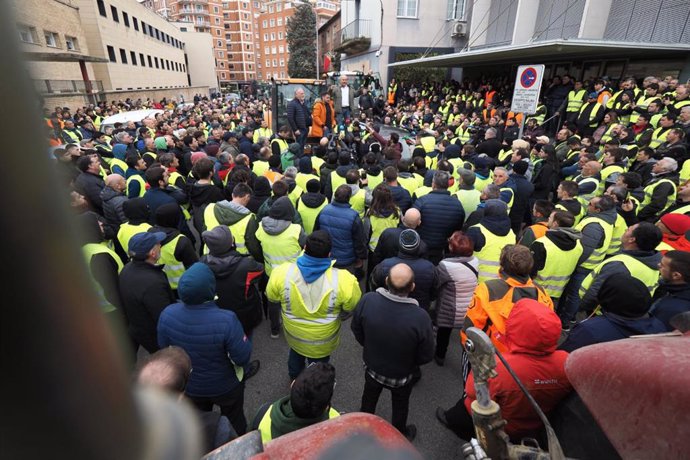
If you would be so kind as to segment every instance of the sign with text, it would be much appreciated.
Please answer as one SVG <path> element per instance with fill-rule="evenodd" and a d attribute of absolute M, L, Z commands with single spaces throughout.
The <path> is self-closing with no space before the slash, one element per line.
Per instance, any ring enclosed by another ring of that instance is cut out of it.
<path fill-rule="evenodd" d="M 541 65 L 523 65 L 518 67 L 514 91 L 511 104 L 511 111 L 532 114 L 536 112 L 545 66 Z"/>

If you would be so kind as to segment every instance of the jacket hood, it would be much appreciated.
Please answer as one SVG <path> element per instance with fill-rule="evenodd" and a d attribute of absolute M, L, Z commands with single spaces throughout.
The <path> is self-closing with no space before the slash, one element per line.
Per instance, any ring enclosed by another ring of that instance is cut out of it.
<path fill-rule="evenodd" d="M 269 216 L 262 219 L 261 224 L 267 234 L 272 235 L 277 235 L 283 232 L 292 224 L 292 220 L 278 220 L 273 218 Z"/>
<path fill-rule="evenodd" d="M 194 206 L 200 207 L 204 204 L 210 202 L 210 199 L 214 194 L 216 186 L 212 184 L 200 184 L 197 182 L 192 185 L 189 189 L 190 201 Z"/>
<path fill-rule="evenodd" d="M 323 204 L 326 200 L 325 194 L 317 193 L 308 193 L 301 194 L 300 198 L 301 204 L 309 208 L 317 208 Z"/>
<path fill-rule="evenodd" d="M 565 227 L 546 231 L 546 237 L 550 240 L 560 249 L 568 251 L 574 248 L 578 240 L 582 239 L 582 234 L 580 231 L 573 228 L 566 228 Z"/>
<path fill-rule="evenodd" d="M 201 258 L 201 262 L 209 266 L 209 267 L 213 272 L 216 278 L 225 278 L 233 274 L 236 269 L 238 264 L 242 261 L 242 256 L 236 251 L 232 250 L 226 254 L 219 256 L 215 256 L 208 254 Z"/>
<path fill-rule="evenodd" d="M 118 143 L 113 146 L 112 151 L 114 158 L 121 160 L 125 160 L 127 149 L 127 145 L 125 144 Z"/>
<path fill-rule="evenodd" d="M 124 194 L 120 192 L 118 192 L 110 187 L 107 186 L 102 189 L 101 193 L 101 197 L 104 202 L 109 201 L 114 198 L 120 196 L 124 196 Z"/>
<path fill-rule="evenodd" d="M 260 175 L 254 182 L 254 196 L 271 196 L 271 187 L 270 183 L 266 177 Z"/>
<path fill-rule="evenodd" d="M 637 318 L 626 318 L 610 312 L 603 312 L 603 316 L 617 329 L 626 337 L 633 335 L 643 335 L 654 334 L 665 331 L 665 328 L 657 318 L 645 315 L 645 316 Z"/>
<path fill-rule="evenodd" d="M 137 198 L 129 199 L 123 203 L 123 211 L 129 223 L 135 225 L 140 224 L 149 220 L 150 210 L 144 198 L 139 197 Z"/>
<path fill-rule="evenodd" d="M 524 298 L 515 303 L 506 322 L 506 328 L 505 341 L 511 353 L 522 353 L 536 355 L 543 355 L 553 353 L 556 349 L 561 333 L 561 322 L 557 314 L 545 305 L 532 299 Z"/>
<path fill-rule="evenodd" d="M 155 221 L 158 225 L 162 227 L 173 228 L 177 228 L 181 218 L 181 211 L 180 206 L 176 203 L 167 203 L 158 207 L 155 212 Z"/>
<path fill-rule="evenodd" d="M 622 253 L 629 255 L 635 258 L 653 270 L 657 270 L 662 258 L 662 254 L 658 251 L 627 250 L 623 250 Z"/>
<path fill-rule="evenodd" d="M 328 412 L 326 411 L 318 417 L 311 419 L 301 418 L 295 415 L 290 401 L 290 397 L 286 396 L 273 404 L 270 414 L 271 424 L 277 432 L 282 434 L 292 432 L 300 429 L 328 419 Z"/>
<path fill-rule="evenodd" d="M 511 222 L 507 212 L 507 206 L 504 202 L 495 199 L 484 201 L 484 214 L 480 222 L 484 226 L 490 231 L 496 235 L 501 236 L 506 236 L 511 229 Z"/>
<path fill-rule="evenodd" d="M 215 295 L 216 287 L 216 283 L 213 271 L 205 264 L 198 262 L 187 269 L 181 277 L 178 286 L 178 293 L 182 301 L 188 305 L 199 305 L 213 300 Z"/>
<path fill-rule="evenodd" d="M 104 238 L 103 232 L 101 230 L 99 224 L 99 217 L 95 212 L 88 211 L 78 216 L 80 227 L 81 225 L 82 244 L 95 243 L 100 243 Z"/>
<path fill-rule="evenodd" d="M 161 232 L 166 234 L 166 238 L 161 242 L 161 245 L 165 245 L 181 233 L 177 228 L 173 227 L 167 227 L 156 225 L 147 230 L 150 232 Z"/>
<path fill-rule="evenodd" d="M 236 223 L 251 213 L 246 207 L 228 200 L 224 200 L 217 203 L 214 207 L 214 215 L 220 224 L 229 226 Z"/>
<path fill-rule="evenodd" d="M 603 220 L 607 223 L 613 225 L 615 222 L 617 218 L 617 212 L 615 208 L 609 210 L 594 214 L 594 217 L 597 217 Z"/>
<path fill-rule="evenodd" d="M 338 166 L 335 170 L 338 175 L 344 178 L 345 178 L 348 171 L 352 169 L 357 169 L 351 165 L 346 165 L 344 166 L 340 165 L 342 166 Z"/>
<path fill-rule="evenodd" d="M 295 210 L 291 202 L 288 197 L 284 196 L 279 198 L 273 202 L 269 211 L 269 216 L 274 219 L 278 220 L 282 220 L 290 222 L 293 220 L 294 216 Z"/>
<path fill-rule="evenodd" d="M 309 156 L 305 156 L 301 158 L 300 159 L 298 164 L 299 166 L 299 172 L 301 173 L 308 174 L 312 174 L 312 170 L 313 168 L 311 159 Z"/>
<path fill-rule="evenodd" d="M 369 175 L 374 176 L 378 176 L 382 171 L 381 167 L 378 165 L 371 165 L 366 167 L 366 173 Z"/>
<path fill-rule="evenodd" d="M 297 260 L 296 264 L 302 276 L 307 283 L 312 283 L 321 277 L 325 271 L 332 266 L 335 262 L 329 258 L 319 258 L 311 256 L 307 254 L 302 254 Z"/>

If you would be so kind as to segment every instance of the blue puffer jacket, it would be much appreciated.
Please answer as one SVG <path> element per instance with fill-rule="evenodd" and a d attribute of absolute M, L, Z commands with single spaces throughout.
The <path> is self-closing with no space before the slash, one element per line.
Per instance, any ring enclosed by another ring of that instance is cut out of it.
<path fill-rule="evenodd" d="M 221 309 L 213 301 L 215 289 L 215 279 L 212 271 L 206 264 L 196 263 L 187 270 L 180 279 L 178 291 L 183 302 L 170 305 L 162 312 L 158 324 L 158 341 L 161 348 L 173 345 L 181 347 L 190 355 L 193 371 L 186 386 L 186 394 L 195 397 L 209 397 L 221 395 L 234 389 L 240 383 L 236 371 L 249 362 L 253 346 L 244 333 L 242 326 L 234 312 Z"/>
<path fill-rule="evenodd" d="M 450 196 L 449 192 L 445 190 L 433 190 L 429 193 L 421 197 L 415 202 L 414 207 L 420 211 L 421 215 L 421 224 L 418 229 L 421 238 L 427 245 L 430 250 L 443 250 L 447 245 L 447 238 L 456 230 L 461 230 L 465 217 L 464 211 L 461 203 L 457 198 Z"/>
<path fill-rule="evenodd" d="M 349 203 L 343 203 L 333 202 L 325 207 L 319 214 L 315 226 L 314 230 L 324 230 L 328 232 L 332 240 L 332 246 L 331 257 L 336 260 L 335 266 L 338 268 L 349 266 L 358 259 L 365 259 L 367 256 L 367 250 L 364 244 L 364 235 L 362 222 L 357 212 L 351 208 Z"/>

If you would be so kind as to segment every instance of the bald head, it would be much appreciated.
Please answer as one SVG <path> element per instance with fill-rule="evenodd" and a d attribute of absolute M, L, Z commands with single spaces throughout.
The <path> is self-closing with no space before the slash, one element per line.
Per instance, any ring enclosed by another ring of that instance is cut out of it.
<path fill-rule="evenodd" d="M 582 167 L 582 175 L 586 177 L 590 177 L 595 175 L 601 171 L 602 167 L 601 163 L 597 161 L 589 161 Z"/>
<path fill-rule="evenodd" d="M 136 380 L 139 384 L 155 386 L 162 389 L 182 394 L 185 390 L 186 384 L 192 369 L 191 360 L 188 354 L 180 347 L 172 346 L 160 350 L 150 356 L 148 361 L 142 366 L 137 374 Z"/>
<path fill-rule="evenodd" d="M 391 293 L 402 297 L 406 297 L 413 291 L 415 286 L 414 279 L 414 274 L 411 268 L 403 262 L 392 267 L 386 280 L 386 282 L 388 289 Z"/>
<path fill-rule="evenodd" d="M 402 221 L 405 226 L 412 229 L 416 229 L 421 223 L 421 215 L 418 209 L 414 208 L 411 208 L 407 210 L 403 216 Z"/>
<path fill-rule="evenodd" d="M 124 191 L 126 183 L 125 178 L 118 174 L 109 174 L 105 179 L 105 185 L 115 190 L 120 191 Z"/>

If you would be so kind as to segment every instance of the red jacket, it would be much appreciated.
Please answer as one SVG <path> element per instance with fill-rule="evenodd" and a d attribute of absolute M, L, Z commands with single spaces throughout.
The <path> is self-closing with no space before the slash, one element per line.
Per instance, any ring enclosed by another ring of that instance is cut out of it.
<path fill-rule="evenodd" d="M 518 301 L 511 311 L 506 323 L 505 340 L 509 350 L 503 356 L 542 409 L 547 414 L 573 389 L 563 369 L 568 353 L 556 350 L 561 331 L 561 323 L 556 313 L 535 300 L 525 298 Z M 505 429 L 508 435 L 516 441 L 524 437 L 533 437 L 542 427 L 542 422 L 501 361 L 496 357 L 498 377 L 489 380 L 490 395 L 501 407 L 502 416 L 507 422 Z M 470 414 L 470 405 L 476 398 L 473 375 L 470 373 L 467 383 L 467 397 L 464 404 Z"/>

